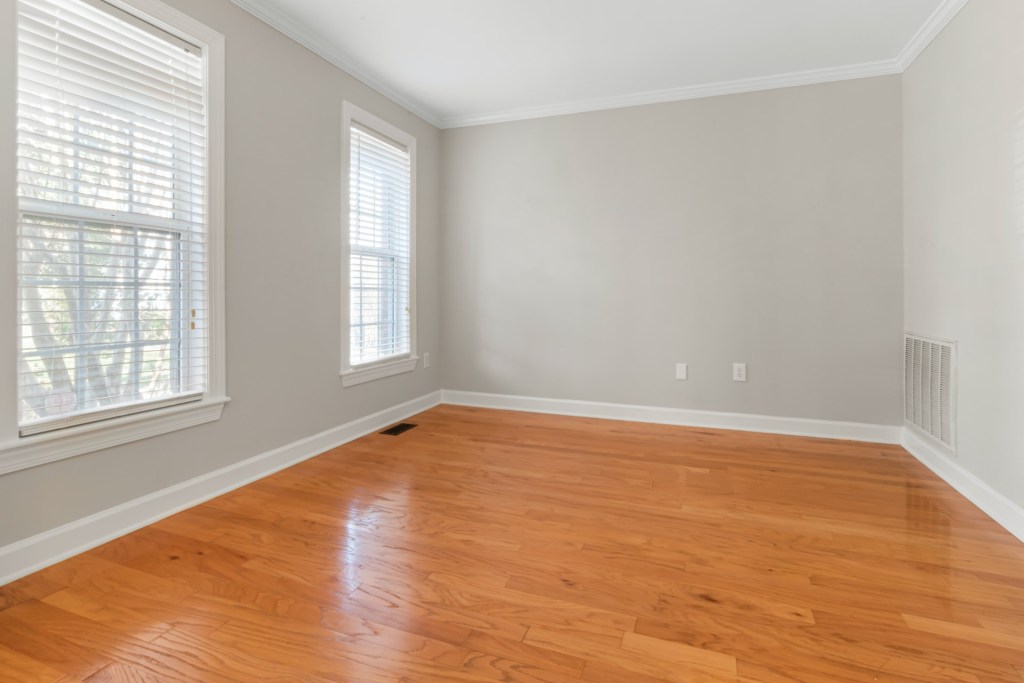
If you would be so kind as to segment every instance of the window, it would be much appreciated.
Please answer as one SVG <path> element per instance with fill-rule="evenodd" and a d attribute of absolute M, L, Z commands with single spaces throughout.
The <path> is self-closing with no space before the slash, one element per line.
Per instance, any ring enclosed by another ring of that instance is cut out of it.
<path fill-rule="evenodd" d="M 195 401 L 206 405 L 223 402 L 220 184 L 221 147 L 211 143 L 211 132 L 221 133 L 219 91 L 223 38 L 155 0 L 127 3 L 115 0 L 22 0 L 18 1 L 17 180 L 18 208 L 17 266 L 19 318 L 17 324 L 18 428 L 22 438 Z M 173 30 L 176 22 L 194 28 L 197 38 Z"/>
<path fill-rule="evenodd" d="M 344 118 L 348 157 L 348 214 L 347 361 L 344 365 L 343 384 L 351 385 L 411 370 L 416 366 L 413 305 L 414 199 L 415 139 L 381 120 L 346 103 Z"/>

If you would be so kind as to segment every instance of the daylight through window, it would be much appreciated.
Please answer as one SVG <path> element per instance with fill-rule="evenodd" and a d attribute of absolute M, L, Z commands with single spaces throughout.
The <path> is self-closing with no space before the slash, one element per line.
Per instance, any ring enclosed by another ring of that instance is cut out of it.
<path fill-rule="evenodd" d="M 350 245 L 350 363 L 352 367 L 410 355 L 411 350 L 410 272 L 411 264 L 411 163 L 409 150 L 404 146 L 357 124 L 353 124 L 350 131 L 349 241 Z"/>
<path fill-rule="evenodd" d="M 98 0 L 21 0 L 18 4 L 18 167 L 19 425 L 22 436 L 199 398 L 207 387 L 209 337 L 206 208 L 207 141 L 204 60 L 201 51 Z"/>

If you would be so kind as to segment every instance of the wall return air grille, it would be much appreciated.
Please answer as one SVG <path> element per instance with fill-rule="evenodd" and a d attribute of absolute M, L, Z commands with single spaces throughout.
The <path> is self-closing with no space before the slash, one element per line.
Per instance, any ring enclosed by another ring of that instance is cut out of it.
<path fill-rule="evenodd" d="M 956 416 L 955 393 L 956 348 L 954 343 L 907 334 L 905 338 L 904 359 L 904 416 L 906 422 L 937 441 L 951 451 L 955 452 L 955 424 Z"/>

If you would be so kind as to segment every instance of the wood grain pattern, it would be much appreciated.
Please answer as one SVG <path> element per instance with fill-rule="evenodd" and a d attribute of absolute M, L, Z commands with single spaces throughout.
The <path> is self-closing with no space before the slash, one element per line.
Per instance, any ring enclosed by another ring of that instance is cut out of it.
<path fill-rule="evenodd" d="M 55 683 L 325 681 L 382 683 L 444 681 L 623 682 L 848 683 L 954 681 L 965 683 L 1022 683 L 1024 668 L 1024 547 L 898 447 L 440 406 L 413 419 L 421 426 L 398 437 L 372 435 L 0 588 L 0 681 Z"/>

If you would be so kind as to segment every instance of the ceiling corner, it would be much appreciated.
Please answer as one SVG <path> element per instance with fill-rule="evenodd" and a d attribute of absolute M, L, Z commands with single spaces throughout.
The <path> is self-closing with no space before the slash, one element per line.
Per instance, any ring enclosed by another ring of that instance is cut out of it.
<path fill-rule="evenodd" d="M 422 119 L 436 128 L 442 128 L 442 119 L 438 114 L 389 85 L 367 74 L 349 62 L 347 58 L 334 48 L 313 36 L 296 22 L 264 0 L 231 0 L 231 2 L 289 38 Z"/>
<path fill-rule="evenodd" d="M 928 46 L 942 31 L 957 14 L 965 7 L 969 0 L 944 0 L 903 49 L 896 60 L 899 65 L 901 72 L 909 68 Z"/>

